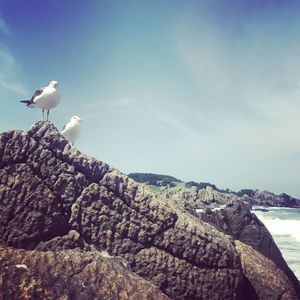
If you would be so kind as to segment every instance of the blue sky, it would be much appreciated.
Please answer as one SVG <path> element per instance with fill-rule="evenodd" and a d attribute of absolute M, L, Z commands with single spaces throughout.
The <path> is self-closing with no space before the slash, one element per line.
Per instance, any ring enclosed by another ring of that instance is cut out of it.
<path fill-rule="evenodd" d="M 80 150 L 112 165 L 124 172 L 148 172 L 170 174 L 183 180 L 206 181 L 214 183 L 220 187 L 236 190 L 247 187 L 271 190 L 277 193 L 284 192 L 300 197 L 300 8 L 299 1 L 268 0 L 146 1 L 76 1 L 0 0 L 0 132 L 10 129 L 27 129 L 41 117 L 40 110 L 24 107 L 18 100 L 30 98 L 35 89 L 48 84 L 50 80 L 59 80 L 62 97 L 61 104 L 50 113 L 50 119 L 59 130 L 72 115 L 78 115 L 83 119 L 82 136 L 76 145 Z"/>

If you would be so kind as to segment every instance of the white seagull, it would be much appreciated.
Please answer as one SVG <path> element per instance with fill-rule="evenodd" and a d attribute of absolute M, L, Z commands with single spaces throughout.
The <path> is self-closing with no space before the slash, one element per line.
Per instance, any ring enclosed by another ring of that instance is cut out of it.
<path fill-rule="evenodd" d="M 80 123 L 83 121 L 77 116 L 73 116 L 68 123 L 64 126 L 62 131 L 61 133 L 73 146 L 75 140 L 79 139 L 80 135 Z"/>
<path fill-rule="evenodd" d="M 37 90 L 36 91 L 30 100 L 23 100 L 19 102 L 25 103 L 29 107 L 33 107 L 40 108 L 42 109 L 43 119 L 44 117 L 44 111 L 46 108 L 47 112 L 47 120 L 48 122 L 49 112 L 50 110 L 58 105 L 60 101 L 60 93 L 57 88 L 58 86 L 58 82 L 56 81 L 51 81 L 47 87 L 44 87 Z"/>

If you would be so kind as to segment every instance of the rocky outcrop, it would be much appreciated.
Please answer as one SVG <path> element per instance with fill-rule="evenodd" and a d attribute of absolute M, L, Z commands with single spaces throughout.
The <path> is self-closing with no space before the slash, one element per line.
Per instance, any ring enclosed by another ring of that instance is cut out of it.
<path fill-rule="evenodd" d="M 217 210 L 206 209 L 199 214 L 200 219 L 210 224 L 219 230 L 248 245 L 255 249 L 274 262 L 286 275 L 292 282 L 300 297 L 300 286 L 298 280 L 285 261 L 279 249 L 273 239 L 272 236 L 263 223 L 258 219 L 254 213 L 251 213 L 250 206 L 248 203 L 240 202 L 235 202 L 228 205 L 223 209 Z"/>
<path fill-rule="evenodd" d="M 205 208 L 209 206 L 214 207 L 221 205 L 225 205 L 229 203 L 232 203 L 240 199 L 244 199 L 246 197 L 240 197 L 235 194 L 231 193 L 220 192 L 214 189 L 210 186 L 205 187 L 207 188 L 199 189 L 195 186 L 190 186 L 192 187 L 187 187 L 179 189 L 175 188 L 171 188 L 166 190 L 162 192 L 162 196 L 182 206 L 188 206 L 192 207 L 196 209 Z"/>
<path fill-rule="evenodd" d="M 201 208 L 212 207 L 216 207 L 222 205 L 226 205 L 238 201 L 242 201 L 247 202 L 252 205 L 268 207 L 300 207 L 300 200 L 292 197 L 286 194 L 277 195 L 273 193 L 266 191 L 253 191 L 250 196 L 247 194 L 237 193 L 231 192 L 219 191 L 210 186 L 200 189 L 196 186 L 188 186 L 184 188 L 169 188 L 162 191 L 162 195 L 178 204 L 183 206 L 188 205 L 197 209 Z"/>
<path fill-rule="evenodd" d="M 246 299 L 251 294 L 255 300 L 258 294 L 244 274 L 239 254 L 236 250 L 233 240 L 216 229 L 188 213 L 183 209 L 161 198 L 106 164 L 84 155 L 69 144 L 49 122 L 38 122 L 26 133 L 18 130 L 0 134 L 0 243 L 6 246 L 31 250 L 40 250 L 64 253 L 65 249 L 73 249 L 74 253 L 80 250 L 87 254 L 91 251 L 106 251 L 130 267 L 132 271 L 154 284 L 172 299 Z M 84 254 L 79 260 L 84 259 Z"/>
<path fill-rule="evenodd" d="M 115 259 L 104 253 L 98 252 L 86 252 L 66 250 L 58 252 L 27 251 L 11 248 L 6 248 L 0 247 L 0 299 L 33 299 L 31 300 L 44 299 L 123 299 L 165 300 L 170 299 L 159 290 L 159 289 L 149 282 L 131 272 L 123 266 L 115 262 Z"/>
<path fill-rule="evenodd" d="M 254 205 L 262 206 L 267 207 L 300 207 L 300 200 L 292 197 L 291 196 L 284 193 L 277 195 L 271 192 L 267 191 L 256 191 L 254 195 L 251 199 L 251 203 Z"/>
<path fill-rule="evenodd" d="M 268 207 L 285 207 L 300 208 L 300 200 L 283 193 L 279 195 L 277 195 L 271 192 L 248 189 L 244 189 L 237 192 L 232 191 L 228 189 L 225 190 L 219 189 L 213 184 L 200 182 L 201 183 L 191 182 L 187 182 L 185 183 L 171 176 L 154 174 L 140 173 L 132 173 L 128 176 L 136 181 L 147 185 L 155 192 L 162 195 L 162 197 L 169 199 L 175 203 L 184 207 L 187 206 L 195 209 L 199 209 L 208 207 L 217 207 L 221 205 L 226 205 L 238 201 L 245 201 L 252 205 Z"/>

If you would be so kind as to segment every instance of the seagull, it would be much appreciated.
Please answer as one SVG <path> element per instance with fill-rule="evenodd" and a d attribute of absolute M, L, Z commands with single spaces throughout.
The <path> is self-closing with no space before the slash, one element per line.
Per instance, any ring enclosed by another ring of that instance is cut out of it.
<path fill-rule="evenodd" d="M 48 122 L 49 112 L 50 110 L 58 105 L 60 101 L 60 93 L 57 88 L 59 82 L 55 81 L 51 81 L 47 87 L 39 88 L 41 89 L 36 90 L 34 94 L 30 100 L 23 100 L 19 102 L 24 103 L 29 107 L 35 107 L 40 108 L 42 109 L 43 119 L 44 117 L 44 110 L 47 110 L 47 120 Z"/>
<path fill-rule="evenodd" d="M 77 116 L 73 116 L 68 123 L 64 126 L 62 131 L 61 134 L 70 142 L 74 145 L 74 141 L 80 138 L 80 123 L 83 121 Z"/>

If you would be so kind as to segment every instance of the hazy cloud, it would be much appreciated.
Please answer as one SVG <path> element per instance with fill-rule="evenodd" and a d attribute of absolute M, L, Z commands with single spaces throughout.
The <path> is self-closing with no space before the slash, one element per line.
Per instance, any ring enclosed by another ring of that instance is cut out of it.
<path fill-rule="evenodd" d="M 135 100 L 127 97 L 120 96 L 122 97 L 105 100 L 101 100 L 94 102 L 92 102 L 88 103 L 88 107 L 91 109 L 108 109 L 121 108 L 125 108 L 131 105 L 134 101 Z"/>
<path fill-rule="evenodd" d="M 2 18 L 0 14 L 0 32 L 1 32 L 6 35 L 11 35 L 11 30 L 9 26 L 3 18 L 3 16 Z"/>
<path fill-rule="evenodd" d="M 289 101 L 294 102 L 299 97 L 300 59 L 298 54 L 300 50 L 300 43 L 292 40 L 282 41 L 281 35 L 274 34 L 270 28 L 245 28 L 244 37 L 238 41 L 232 36 L 223 32 L 222 29 L 213 29 L 211 24 L 201 23 L 203 24 L 187 24 L 180 28 L 178 39 L 178 48 L 182 59 L 186 66 L 193 76 L 198 85 L 202 108 L 223 113 L 252 113 L 254 109 L 262 112 L 262 103 L 276 104 L 280 101 Z M 193 31 L 192 26 L 199 26 L 198 30 L 191 35 Z M 268 110 L 263 112 L 268 114 Z"/>
<path fill-rule="evenodd" d="M 9 90 L 7 91 L 12 91 L 20 95 L 25 96 L 27 92 L 25 87 L 17 80 L 16 75 L 17 66 L 16 65 L 15 60 L 12 54 L 6 49 L 5 50 L 0 48 L 0 86 L 4 89 Z"/>
<path fill-rule="evenodd" d="M 169 129 L 176 132 L 176 136 L 180 134 L 180 132 L 187 134 L 189 134 L 193 133 L 193 129 L 189 127 L 187 123 L 185 121 L 181 120 L 179 116 L 177 115 L 173 116 L 168 113 L 162 111 L 158 111 L 156 112 L 152 112 L 153 117 L 161 124 L 168 129 Z"/>
<path fill-rule="evenodd" d="M 135 100 L 131 98 L 122 96 L 114 98 L 103 100 L 102 99 L 97 101 L 87 102 L 82 103 L 79 105 L 74 104 L 73 108 L 74 112 L 77 111 L 81 113 L 81 117 L 86 120 L 101 118 L 102 114 L 106 114 L 110 111 L 119 110 L 124 110 L 128 109 L 133 105 L 134 105 Z M 69 112 L 69 108 L 67 107 L 63 107 L 59 110 Z"/>
<path fill-rule="evenodd" d="M 295 39 L 294 21 L 287 20 L 287 24 L 281 28 L 279 25 L 275 32 L 272 21 L 268 22 L 263 19 L 248 20 L 245 25 L 241 20 L 238 34 L 236 28 L 229 22 L 223 27 L 214 23 L 207 13 L 199 16 L 199 10 L 197 16 L 193 11 L 189 11 L 178 27 L 177 44 L 180 57 L 197 84 L 199 96 L 198 104 L 200 109 L 207 112 L 206 116 L 209 120 L 213 114 L 219 117 L 219 121 L 231 121 L 235 117 L 239 123 L 241 116 L 246 119 L 262 122 L 271 119 L 290 118 L 289 114 L 295 110 L 300 111 L 300 58 L 298 54 L 300 50 L 300 40 Z M 291 108 L 285 114 L 281 113 L 287 106 Z M 215 118 L 213 122 L 219 122 Z"/>
<path fill-rule="evenodd" d="M 11 82 L 7 81 L 0 73 L 0 83 L 1 87 L 2 87 L 9 90 L 17 93 L 18 94 L 25 96 L 27 92 L 27 91 L 22 84 L 15 82 Z"/>
<path fill-rule="evenodd" d="M 2 64 L 6 66 L 11 67 L 14 65 L 15 61 L 12 55 L 9 53 L 5 51 L 0 49 L 0 60 Z"/>
<path fill-rule="evenodd" d="M 26 95 L 26 90 L 24 86 L 20 83 L 18 81 L 16 77 L 17 66 L 13 54 L 2 44 L 0 47 L 0 86 L 7 91 L 11 91 L 24 96 Z M 0 33 L 10 36 L 11 35 L 11 31 L 10 27 L 4 19 L 0 13 Z"/>
<path fill-rule="evenodd" d="M 218 175 L 211 174 L 212 179 L 220 182 L 228 180 L 234 182 L 238 186 L 240 180 L 254 186 L 279 191 L 284 185 L 291 187 L 292 179 L 297 177 L 297 166 L 299 162 L 294 155 L 300 151 L 300 39 L 299 18 L 289 17 L 287 12 L 268 10 L 250 15 L 239 12 L 232 20 L 225 14 L 216 19 L 215 12 L 208 10 L 192 7 L 187 10 L 179 23 L 175 40 L 179 58 L 185 66 L 197 88 L 198 98 L 193 104 L 194 110 L 202 112 L 201 118 L 212 131 L 205 134 L 199 134 L 199 140 L 193 140 L 189 145 L 203 157 L 207 157 L 202 166 L 205 175 L 210 176 L 210 165 L 219 165 Z M 201 145 L 211 150 L 206 152 Z M 239 173 L 241 179 L 235 179 Z M 214 153 L 211 149 L 218 149 Z"/>

